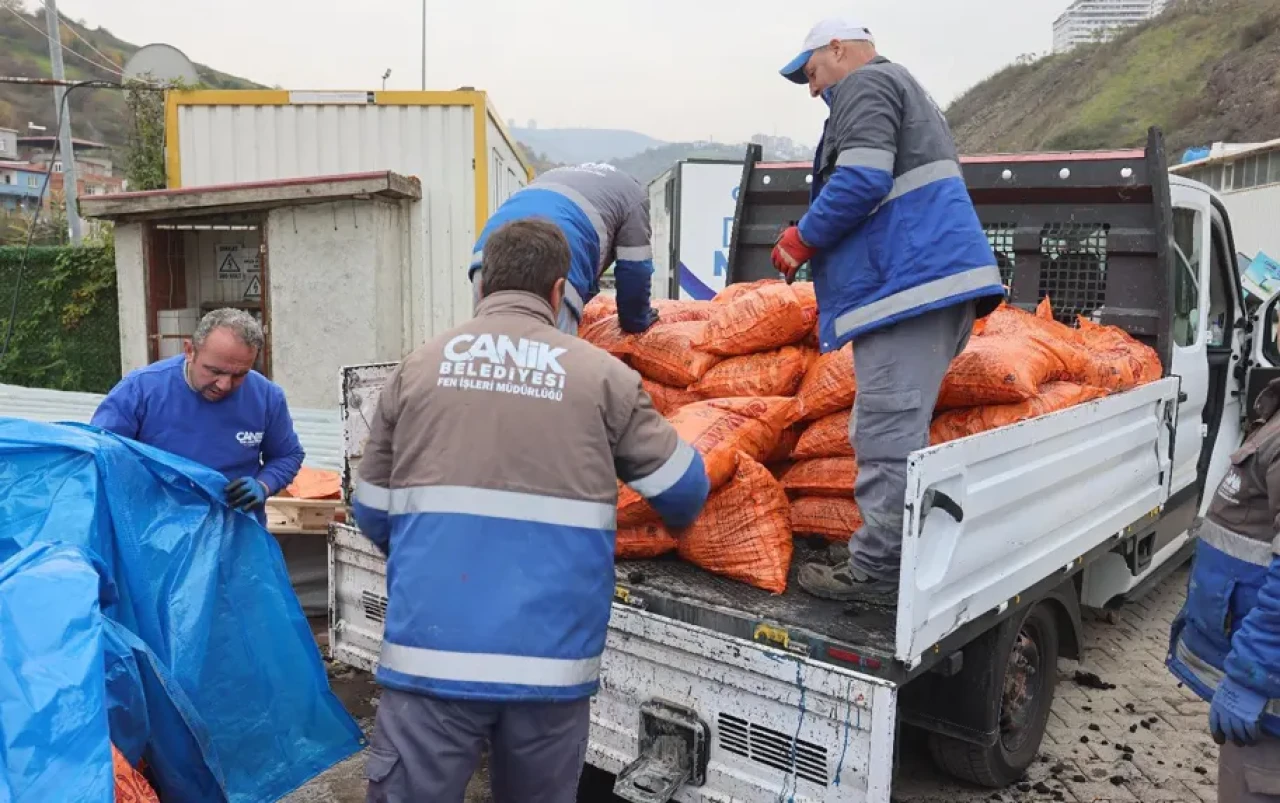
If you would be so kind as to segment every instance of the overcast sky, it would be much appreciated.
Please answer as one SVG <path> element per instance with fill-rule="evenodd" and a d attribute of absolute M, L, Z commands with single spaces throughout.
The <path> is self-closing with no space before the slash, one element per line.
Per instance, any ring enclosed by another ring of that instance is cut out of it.
<path fill-rule="evenodd" d="M 825 115 L 820 101 L 809 99 L 806 90 L 784 81 L 776 71 L 795 54 L 810 25 L 832 14 L 852 14 L 873 31 L 882 54 L 909 67 L 944 106 L 965 89 L 1024 53 L 1049 50 L 1052 22 L 1070 0 L 682 0 L 427 0 L 427 87 L 446 90 L 467 85 L 488 91 L 503 118 L 536 119 L 540 127 L 630 128 L 666 140 L 742 141 L 756 133 L 785 135 L 806 143 L 816 142 Z M 194 60 L 259 83 L 291 89 L 377 89 L 384 69 L 392 69 L 388 89 L 419 89 L 422 0 L 59 0 L 60 11 L 137 44 L 166 41 Z"/>

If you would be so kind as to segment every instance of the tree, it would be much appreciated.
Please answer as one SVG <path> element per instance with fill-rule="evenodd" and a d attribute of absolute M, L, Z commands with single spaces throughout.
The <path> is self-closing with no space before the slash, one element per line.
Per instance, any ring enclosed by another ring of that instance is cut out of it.
<path fill-rule="evenodd" d="M 184 90 L 190 88 L 180 80 L 165 84 L 153 80 L 150 74 L 126 82 L 126 102 L 130 123 L 126 148 L 126 177 L 129 189 L 135 191 L 162 189 L 166 187 L 166 176 L 164 156 L 165 121 L 165 95 L 167 90 Z"/>

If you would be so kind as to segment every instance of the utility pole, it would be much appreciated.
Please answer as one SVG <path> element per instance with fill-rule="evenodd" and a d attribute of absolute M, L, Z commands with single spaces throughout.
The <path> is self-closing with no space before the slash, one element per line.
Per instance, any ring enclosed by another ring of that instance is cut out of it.
<path fill-rule="evenodd" d="M 421 90 L 426 92 L 426 75 L 427 71 L 426 60 L 427 20 L 427 1 L 423 0 L 422 5 L 422 36 L 421 59 Z"/>
<path fill-rule="evenodd" d="M 81 219 L 78 214 L 77 197 L 77 183 L 71 129 L 71 111 L 69 103 L 64 107 L 64 100 L 67 90 L 64 85 L 55 85 L 55 119 L 62 119 L 59 132 L 65 204 L 71 243 L 80 246 L 82 239 Z M 65 81 L 59 21 L 55 0 L 44 0 L 53 78 L 57 81 Z M 51 158 L 49 170 L 53 169 L 55 160 Z"/>

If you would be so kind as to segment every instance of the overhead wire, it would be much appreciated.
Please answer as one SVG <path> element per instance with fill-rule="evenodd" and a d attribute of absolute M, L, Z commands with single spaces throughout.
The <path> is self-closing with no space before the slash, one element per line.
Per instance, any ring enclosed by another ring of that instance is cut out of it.
<path fill-rule="evenodd" d="M 112 57 L 104 53 L 95 46 L 91 42 L 78 32 L 69 19 L 59 13 L 60 20 L 74 36 L 86 45 L 95 53 L 100 56 L 109 64 L 114 66 L 115 62 Z M 42 4 L 47 5 L 47 0 L 42 0 Z M 116 67 L 117 71 L 123 68 Z M 117 74 L 123 74 L 122 72 Z"/>
<path fill-rule="evenodd" d="M 58 40 L 56 44 L 66 53 L 74 56 L 100 69 L 112 74 L 123 77 L 123 71 L 113 66 L 104 65 L 70 48 Z M 11 6 L 5 5 L 6 9 L 21 22 L 37 32 L 51 43 L 55 43 L 54 39 L 45 31 L 40 28 Z"/>

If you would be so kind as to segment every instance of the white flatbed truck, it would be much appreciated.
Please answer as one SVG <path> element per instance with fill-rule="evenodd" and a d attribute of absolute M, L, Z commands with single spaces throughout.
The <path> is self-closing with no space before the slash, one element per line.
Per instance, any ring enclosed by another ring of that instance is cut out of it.
<path fill-rule="evenodd" d="M 966 182 L 1006 274 L 1012 302 L 1030 308 L 1046 294 L 1062 317 L 1080 314 L 1121 327 L 1158 349 L 1166 375 L 1154 383 L 1028 421 L 916 452 L 909 459 L 900 599 L 896 610 L 863 609 L 809 597 L 793 581 L 783 595 L 772 595 L 673 559 L 620 562 L 599 694 L 593 701 L 588 764 L 618 776 L 614 792 L 625 800 L 702 802 L 829 801 L 888 803 L 893 787 L 897 738 L 903 724 L 926 729 L 934 761 L 957 778 L 997 788 L 1017 780 L 1038 752 L 1053 696 L 1058 658 L 1079 656 L 1081 607 L 1112 608 L 1158 581 L 1187 559 L 1194 544 L 1189 533 L 1239 441 L 1245 406 L 1276 372 L 1276 298 L 1247 320 L 1227 213 L 1209 188 L 1167 174 L 1161 137 L 1153 129 L 1146 149 L 1120 152 L 989 156 L 964 159 Z M 332 525 L 330 537 L 330 643 L 334 659 L 372 672 L 376 666 L 386 605 L 383 558 L 353 526 Z M 793 165 L 774 167 L 747 157 L 730 259 L 731 282 L 770 276 L 767 253 L 781 227 L 799 218 L 807 201 L 807 169 Z M 341 391 L 348 460 L 344 486 L 349 490 L 381 385 L 394 363 L 344 368 Z M 819 548 L 798 538 L 793 571 Z"/>

